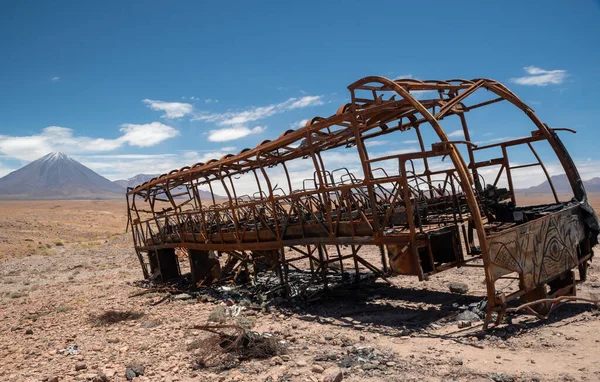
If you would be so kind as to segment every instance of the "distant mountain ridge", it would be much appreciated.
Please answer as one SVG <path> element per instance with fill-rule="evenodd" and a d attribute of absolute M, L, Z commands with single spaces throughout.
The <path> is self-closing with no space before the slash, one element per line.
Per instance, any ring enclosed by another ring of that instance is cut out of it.
<path fill-rule="evenodd" d="M 125 188 L 130 187 L 135 187 L 144 183 L 152 179 L 157 177 L 159 175 L 149 174 L 138 174 L 126 180 L 117 180 L 113 182 Z"/>
<path fill-rule="evenodd" d="M 557 193 L 566 192 L 572 192 L 570 184 L 566 175 L 564 174 L 549 177 L 551 180 Z M 526 189 L 522 189 L 516 190 L 520 192 L 537 193 L 551 193 L 551 188 L 548 181 L 546 181 L 536 186 L 530 187 Z M 584 186 L 587 192 L 593 192 L 600 191 L 600 177 L 595 177 L 588 180 L 583 181 Z"/>
<path fill-rule="evenodd" d="M 48 154 L 5 176 L 0 179 L 0 199 L 19 199 L 23 200 L 48 199 L 124 199 L 125 189 L 121 186 L 110 181 L 63 153 L 55 152 Z"/>
<path fill-rule="evenodd" d="M 136 187 L 142 184 L 160 176 L 159 174 L 138 174 L 126 180 L 117 180 L 113 182 L 125 188 L 130 187 Z M 210 191 L 201 190 L 197 190 L 201 199 L 211 200 L 212 198 Z M 186 192 L 186 189 L 181 186 L 175 189 L 175 193 Z M 225 197 L 215 194 L 215 199 L 224 199 Z"/>

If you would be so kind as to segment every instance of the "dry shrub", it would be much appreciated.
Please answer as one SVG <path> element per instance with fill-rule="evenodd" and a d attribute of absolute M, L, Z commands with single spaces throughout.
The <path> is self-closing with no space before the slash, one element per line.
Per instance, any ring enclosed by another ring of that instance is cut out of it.
<path fill-rule="evenodd" d="M 187 351 L 192 351 L 200 348 L 204 346 L 205 341 L 198 339 L 196 339 L 194 340 L 186 346 Z"/>
<path fill-rule="evenodd" d="M 242 316 L 237 319 L 237 324 L 242 328 L 246 330 L 251 330 L 255 325 L 255 321 L 252 319 L 245 316 Z"/>
<path fill-rule="evenodd" d="M 222 305 L 217 305 L 210 313 L 208 317 L 208 321 L 210 322 L 221 323 L 221 324 L 227 321 L 226 307 Z"/>
<path fill-rule="evenodd" d="M 208 325 L 204 326 L 197 326 L 193 328 L 210 332 L 212 335 L 202 342 L 202 347 L 197 349 L 197 356 L 192 363 L 192 368 L 199 369 L 210 367 L 218 367 L 222 369 L 228 369 L 236 366 L 239 361 L 254 359 L 264 359 L 285 353 L 285 348 L 276 337 L 270 335 L 249 331 L 237 325 L 217 325 L 213 326 Z"/>
<path fill-rule="evenodd" d="M 94 326 L 98 326 L 114 324 L 119 322 L 138 319 L 144 316 L 144 312 L 124 311 L 109 310 L 99 315 L 91 315 L 90 318 Z"/>

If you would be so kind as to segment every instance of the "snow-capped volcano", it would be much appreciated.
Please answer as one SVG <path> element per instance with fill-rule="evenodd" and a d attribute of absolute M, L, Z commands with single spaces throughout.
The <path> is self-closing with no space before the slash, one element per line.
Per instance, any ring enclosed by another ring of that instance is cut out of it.
<path fill-rule="evenodd" d="M 0 179 L 0 199 L 107 199 L 124 198 L 125 189 L 105 178 L 63 153 L 54 152 L 32 162 Z"/>

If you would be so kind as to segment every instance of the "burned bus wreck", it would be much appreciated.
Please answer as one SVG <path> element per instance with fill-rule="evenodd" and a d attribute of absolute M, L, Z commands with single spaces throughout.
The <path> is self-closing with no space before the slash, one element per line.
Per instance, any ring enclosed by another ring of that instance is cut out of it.
<path fill-rule="evenodd" d="M 224 157 L 177 169 L 127 191 L 129 221 L 144 277 L 165 281 L 180 276 L 179 257 L 189 261 L 192 280 L 197 287 L 224 280 L 241 282 L 264 270 L 276 273 L 287 295 L 302 295 L 317 284 L 326 290 L 332 277 L 358 282 L 364 271 L 387 280 L 392 275 L 415 275 L 420 281 L 438 272 L 461 266 L 481 267 L 487 290 L 488 324 L 494 312 L 498 312 L 498 323 L 511 302 L 518 300 L 528 303 L 526 311 L 545 316 L 555 305 L 576 294 L 576 285 L 584 280 L 599 230 L 597 218 L 587 201 L 584 187 L 574 164 L 554 129 L 542 123 L 530 108 L 501 83 L 487 79 L 434 81 L 366 77 L 348 86 L 351 99 L 328 118 L 314 117 L 301 129 L 284 131 L 278 138 Z M 504 138 L 491 142 L 478 142 L 470 138 L 486 118 L 486 109 L 499 105 L 520 114 L 526 123 L 520 138 Z M 552 200 L 542 205 L 519 206 L 514 178 L 520 170 L 539 171 L 551 186 Z M 537 148 L 554 157 L 568 178 L 573 193 L 563 197 L 555 189 Z M 531 163 L 514 163 L 508 154 L 516 149 L 530 153 Z M 309 275 L 301 285 L 295 284 L 290 275 L 298 271 Z M 511 290 L 498 289 L 498 283 L 506 279 L 518 280 Z M 393 146 L 409 139 L 415 147 Z M 466 120 L 477 113 L 474 129 Z M 382 142 L 389 146 L 387 151 L 374 150 Z"/>

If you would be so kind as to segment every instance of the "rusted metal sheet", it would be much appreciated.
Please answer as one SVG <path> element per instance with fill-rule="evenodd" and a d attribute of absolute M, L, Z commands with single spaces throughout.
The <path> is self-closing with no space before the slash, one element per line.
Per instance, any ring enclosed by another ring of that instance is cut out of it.
<path fill-rule="evenodd" d="M 221 280 L 239 281 L 264 270 L 276 271 L 287 295 L 306 293 L 308 286 L 290 285 L 289 272 L 310 272 L 310 285 L 320 284 L 326 290 L 333 276 L 346 280 L 351 270 L 357 282 L 365 271 L 386 279 L 392 274 L 415 275 L 421 280 L 451 268 L 465 265 L 482 267 L 487 291 L 489 322 L 494 311 L 501 317 L 513 300 L 544 300 L 546 296 L 573 295 L 576 283 L 583 282 L 600 227 L 594 211 L 590 208 L 578 171 L 555 130 L 542 123 L 535 113 L 503 84 L 490 79 L 427 81 L 365 77 L 349 85 L 349 101 L 328 118 L 315 117 L 298 130 L 286 130 L 277 138 L 220 158 L 176 169 L 127 191 L 129 225 L 145 278 L 164 279 L 180 275 L 174 248 L 187 254 L 193 282 L 197 287 Z M 524 137 L 479 145 L 472 140 L 467 115 L 484 111 L 500 103 L 509 104 L 532 122 Z M 546 205 L 518 206 L 513 173 L 525 168 L 529 171 L 537 169 L 549 182 L 554 202 Z M 534 144 L 547 144 L 552 148 L 570 183 L 575 202 L 561 202 Z M 381 153 L 368 148 L 380 138 L 397 143 L 410 134 L 419 145 L 414 151 L 398 150 Z M 508 154 L 515 146 L 530 151 L 536 162 L 513 165 Z M 353 168 L 332 166 L 329 161 L 332 155 L 349 155 L 356 159 Z M 497 287 L 512 272 L 517 272 L 519 285 L 509 291 Z M 444 129 L 454 117 L 462 130 L 450 134 Z M 293 170 L 300 163 L 311 176 L 301 180 Z M 241 189 L 241 176 L 252 189 Z M 579 269 L 579 281 L 572 275 L 575 268 Z M 224 198 L 214 197 L 217 186 Z M 207 199 L 200 189 L 211 192 Z"/>

